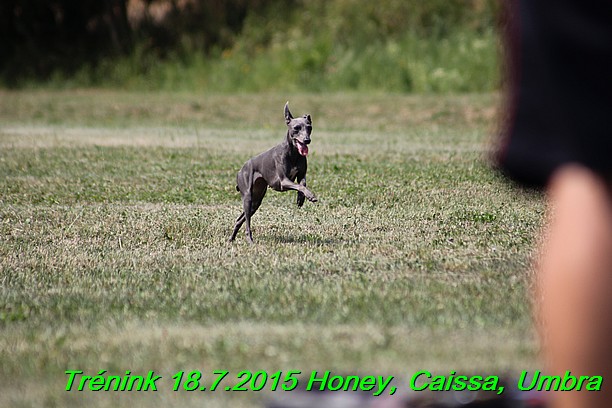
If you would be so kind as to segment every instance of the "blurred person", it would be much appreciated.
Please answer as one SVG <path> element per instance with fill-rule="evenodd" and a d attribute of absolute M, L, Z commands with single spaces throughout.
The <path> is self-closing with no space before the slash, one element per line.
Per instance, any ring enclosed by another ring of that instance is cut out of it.
<path fill-rule="evenodd" d="M 508 19 L 505 29 L 508 89 L 507 116 L 495 160 L 501 171 L 520 185 L 546 189 L 551 210 L 541 237 L 539 255 L 535 265 L 536 281 L 534 308 L 546 367 L 549 374 L 562 376 L 569 370 L 573 375 L 602 376 L 604 380 L 601 391 L 565 391 L 550 393 L 550 406 L 554 408 L 571 408 L 612 407 L 612 133 L 609 121 L 612 116 L 612 0 L 509 0 L 505 5 Z"/>

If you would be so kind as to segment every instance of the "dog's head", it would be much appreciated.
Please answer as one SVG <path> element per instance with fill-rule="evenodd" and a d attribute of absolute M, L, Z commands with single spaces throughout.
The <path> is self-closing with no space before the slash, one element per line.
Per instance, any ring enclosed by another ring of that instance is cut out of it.
<path fill-rule="evenodd" d="M 308 145 L 311 141 L 312 123 L 310 115 L 305 115 L 298 118 L 293 117 L 288 107 L 288 101 L 284 108 L 284 113 L 286 122 L 288 129 L 287 137 L 289 142 L 296 148 L 300 155 L 307 156 L 308 152 Z"/>

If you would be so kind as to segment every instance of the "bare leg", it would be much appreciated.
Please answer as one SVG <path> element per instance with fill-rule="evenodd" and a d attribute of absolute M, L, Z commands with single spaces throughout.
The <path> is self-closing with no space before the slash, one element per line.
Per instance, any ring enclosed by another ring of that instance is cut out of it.
<path fill-rule="evenodd" d="M 545 358 L 551 375 L 563 375 L 569 370 L 574 375 L 603 376 L 604 381 L 601 392 L 554 392 L 552 408 L 600 408 L 609 407 L 612 401 L 612 196 L 610 188 L 601 177 L 583 167 L 573 165 L 564 167 L 555 173 L 548 188 L 553 211 L 542 247 L 541 255 L 537 266 L 538 278 L 536 305 Z"/>

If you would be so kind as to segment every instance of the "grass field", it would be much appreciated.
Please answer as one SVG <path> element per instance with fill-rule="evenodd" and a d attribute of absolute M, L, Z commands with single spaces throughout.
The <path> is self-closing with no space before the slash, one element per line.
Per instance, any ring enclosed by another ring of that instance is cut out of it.
<path fill-rule="evenodd" d="M 420 368 L 445 373 L 453 369 L 497 373 L 538 367 L 529 303 L 529 259 L 545 210 L 542 197 L 511 188 L 487 166 L 488 139 L 495 128 L 496 95 L 405 96 L 381 94 L 219 95 L 128 93 L 113 91 L 25 91 L 0 93 L 0 407 L 111 406 L 257 406 L 270 393 L 172 392 L 170 376 L 180 370 L 229 370 L 234 377 L 239 370 L 328 370 L 407 377 Z M 254 246 L 248 246 L 241 231 L 234 245 L 226 242 L 242 204 L 235 187 L 235 173 L 247 159 L 284 138 L 282 107 L 288 98 L 293 114 L 312 113 L 314 127 L 309 164 L 309 185 L 320 201 L 297 209 L 294 194 L 270 192 L 253 220 Z M 92 374 L 155 371 L 165 378 L 159 392 L 66 392 L 66 369 Z"/>

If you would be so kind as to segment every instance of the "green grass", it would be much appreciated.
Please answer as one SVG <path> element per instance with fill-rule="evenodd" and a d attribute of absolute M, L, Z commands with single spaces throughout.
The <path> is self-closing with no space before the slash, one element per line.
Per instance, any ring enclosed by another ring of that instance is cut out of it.
<path fill-rule="evenodd" d="M 215 394 L 172 393 L 170 379 L 159 393 L 125 393 L 65 392 L 66 369 L 80 369 L 90 373 L 155 370 L 167 379 L 178 370 L 302 370 L 333 370 L 408 376 L 417 370 L 516 371 L 536 367 L 536 343 L 531 330 L 529 258 L 545 208 L 542 197 L 515 190 L 490 170 L 486 162 L 489 135 L 494 131 L 496 95 L 404 96 L 389 94 L 307 94 L 290 96 L 292 112 L 313 114 L 314 130 L 309 166 L 309 185 L 321 201 L 297 209 L 294 194 L 270 192 L 253 220 L 254 246 L 248 246 L 241 232 L 233 245 L 226 242 L 242 203 L 234 187 L 236 172 L 245 160 L 284 138 L 282 111 L 285 94 L 209 95 L 88 91 L 0 92 L 0 406 L 253 406 L 270 394 L 253 393 Z"/>

